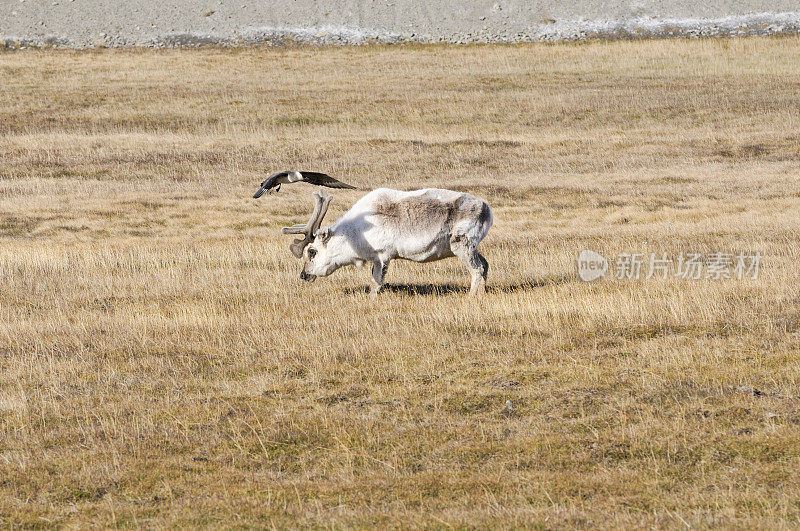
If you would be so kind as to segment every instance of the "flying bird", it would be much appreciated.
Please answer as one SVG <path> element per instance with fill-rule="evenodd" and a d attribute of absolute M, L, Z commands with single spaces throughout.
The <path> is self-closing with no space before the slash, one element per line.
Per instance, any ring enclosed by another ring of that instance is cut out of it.
<path fill-rule="evenodd" d="M 276 173 L 267 178 L 261 185 L 260 189 L 254 194 L 253 198 L 259 198 L 266 192 L 279 191 L 281 184 L 299 182 L 306 182 L 315 185 L 333 188 L 355 189 L 354 186 L 344 183 L 323 173 L 306 171 L 288 170 Z"/>

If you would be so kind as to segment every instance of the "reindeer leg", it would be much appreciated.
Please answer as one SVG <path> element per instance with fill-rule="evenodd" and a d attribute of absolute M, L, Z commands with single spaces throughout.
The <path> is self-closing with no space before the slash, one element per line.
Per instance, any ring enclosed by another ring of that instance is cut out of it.
<path fill-rule="evenodd" d="M 482 272 L 482 277 L 484 282 L 486 282 L 487 281 L 489 265 L 488 262 L 483 255 L 476 251 L 477 257 L 480 261 L 482 264 L 483 269 Z"/>
<path fill-rule="evenodd" d="M 485 286 L 488 269 L 488 263 L 484 257 L 477 251 L 477 247 L 462 237 L 454 237 L 451 241 L 451 251 L 466 265 L 470 272 L 471 276 L 470 296 L 475 296 L 485 292 Z"/>
<path fill-rule="evenodd" d="M 377 295 L 381 288 L 384 282 L 384 278 L 389 264 L 388 260 L 384 261 L 377 260 L 373 262 L 372 271 L 372 283 L 370 291 L 371 297 L 373 299 L 377 298 Z"/>

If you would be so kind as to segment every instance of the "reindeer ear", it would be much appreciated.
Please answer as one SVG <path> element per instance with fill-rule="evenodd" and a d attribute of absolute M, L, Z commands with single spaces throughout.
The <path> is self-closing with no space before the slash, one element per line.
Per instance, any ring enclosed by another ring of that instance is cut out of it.
<path fill-rule="evenodd" d="M 321 239 L 319 240 L 323 243 L 327 243 L 332 233 L 331 232 L 329 227 L 322 227 L 316 232 L 315 237 Z"/>

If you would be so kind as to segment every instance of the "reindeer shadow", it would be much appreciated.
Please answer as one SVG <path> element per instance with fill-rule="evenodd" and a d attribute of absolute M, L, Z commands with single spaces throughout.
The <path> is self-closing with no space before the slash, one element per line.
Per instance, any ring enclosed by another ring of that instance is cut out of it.
<path fill-rule="evenodd" d="M 387 283 L 383 285 L 381 292 L 397 293 L 409 296 L 445 296 L 453 294 L 469 294 L 469 285 L 465 285 L 449 283 L 443 284 L 429 284 L 409 283 L 391 284 Z M 524 292 L 547 286 L 564 284 L 574 281 L 573 275 L 550 275 L 543 277 L 530 279 L 518 283 L 508 284 L 487 285 L 487 293 L 492 294 Z M 354 288 L 348 288 L 344 290 L 344 294 L 367 294 L 370 290 L 369 286 Z"/>
<path fill-rule="evenodd" d="M 564 274 L 559 275 L 549 275 L 541 277 L 529 279 L 519 283 L 507 284 L 487 285 L 487 293 L 513 293 L 518 292 L 531 291 L 537 288 L 566 284 L 575 281 L 574 275 Z"/>

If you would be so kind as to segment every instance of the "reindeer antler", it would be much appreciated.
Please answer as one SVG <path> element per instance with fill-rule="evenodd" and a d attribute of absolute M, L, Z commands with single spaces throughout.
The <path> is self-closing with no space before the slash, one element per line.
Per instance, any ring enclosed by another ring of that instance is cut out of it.
<path fill-rule="evenodd" d="M 314 192 L 314 209 L 310 219 L 305 225 L 297 224 L 290 227 L 283 227 L 280 231 L 284 234 L 302 234 L 304 238 L 295 240 L 290 246 L 291 252 L 298 258 L 302 258 L 305 247 L 314 240 L 314 235 L 319 228 L 326 213 L 330 202 L 334 196 L 321 192 Z"/>

